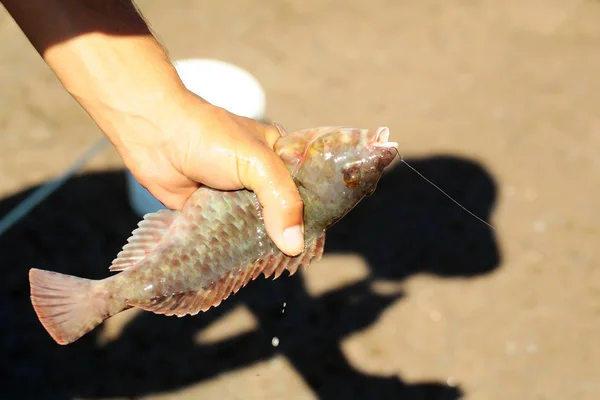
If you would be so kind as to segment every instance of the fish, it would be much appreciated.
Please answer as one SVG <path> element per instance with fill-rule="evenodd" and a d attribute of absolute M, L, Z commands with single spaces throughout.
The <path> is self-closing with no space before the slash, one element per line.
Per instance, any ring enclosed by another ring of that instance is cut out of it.
<path fill-rule="evenodd" d="M 266 278 L 278 279 L 286 270 L 289 276 L 321 259 L 324 250 L 326 231 L 355 207 L 364 198 L 374 193 L 380 179 L 397 154 L 397 143 L 389 141 L 389 127 L 374 128 L 336 127 L 332 126 L 301 130 L 289 133 L 278 125 L 281 135 L 272 148 L 288 169 L 304 204 L 303 211 L 305 246 L 298 256 L 288 256 L 278 249 L 266 232 L 260 204 L 255 193 L 247 189 L 224 191 L 202 186 L 193 193 L 180 210 L 163 209 L 144 215 L 109 267 L 109 271 L 116 273 L 103 279 L 93 280 L 35 268 L 29 270 L 30 297 L 33 308 L 41 324 L 56 343 L 66 345 L 75 342 L 109 318 L 127 309 L 134 308 L 168 316 L 196 315 L 218 305 L 262 274 Z"/>

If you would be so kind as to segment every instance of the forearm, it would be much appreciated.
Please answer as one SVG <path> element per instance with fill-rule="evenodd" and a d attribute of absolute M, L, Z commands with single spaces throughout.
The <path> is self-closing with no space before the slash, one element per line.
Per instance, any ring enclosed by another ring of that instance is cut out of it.
<path fill-rule="evenodd" d="M 143 121 L 148 115 L 156 116 L 172 98 L 185 89 L 161 45 L 155 40 L 148 27 L 129 0 L 3 0 L 4 5 L 67 90 L 87 111 L 115 145 L 120 145 L 122 132 L 130 125 L 153 122 Z"/>

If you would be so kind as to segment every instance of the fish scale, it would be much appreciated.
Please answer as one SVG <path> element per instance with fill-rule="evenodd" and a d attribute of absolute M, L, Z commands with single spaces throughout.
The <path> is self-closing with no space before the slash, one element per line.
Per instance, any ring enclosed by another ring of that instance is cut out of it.
<path fill-rule="evenodd" d="M 252 267 L 256 260 L 270 256 L 275 260 L 286 258 L 266 235 L 263 222 L 256 211 L 255 196 L 247 192 L 221 192 L 203 188 L 196 192 L 182 211 L 174 220 L 170 228 L 171 234 L 166 235 L 151 257 L 145 259 L 133 268 L 117 275 L 113 281 L 107 281 L 104 290 L 114 293 L 120 293 L 119 297 L 127 299 L 127 304 L 150 309 L 154 306 L 146 302 L 148 298 L 159 299 L 181 293 L 197 293 L 202 290 L 206 290 L 211 283 L 234 279 L 246 268 Z M 211 204 L 211 206 L 194 211 L 198 204 Z M 147 289 L 157 279 L 164 284 Z M 171 267 L 163 270 L 154 266 L 167 265 Z M 180 247 L 177 242 L 186 237 L 185 243 Z M 309 236 L 305 240 L 310 243 L 315 239 Z M 265 269 L 265 274 L 271 275 L 271 270 Z M 186 256 L 187 263 L 182 261 L 182 256 Z"/>

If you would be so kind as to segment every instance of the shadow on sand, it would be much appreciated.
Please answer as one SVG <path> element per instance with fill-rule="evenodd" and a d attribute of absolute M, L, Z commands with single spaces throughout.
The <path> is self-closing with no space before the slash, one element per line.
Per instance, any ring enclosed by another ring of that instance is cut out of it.
<path fill-rule="evenodd" d="M 274 281 L 258 279 L 215 309 L 195 317 L 171 318 L 141 312 L 128 323 L 118 339 L 103 346 L 97 345 L 98 329 L 72 345 L 62 347 L 55 344 L 39 324 L 29 301 L 28 268 L 35 267 L 91 278 L 108 277 L 107 267 L 138 222 L 126 201 L 123 171 L 84 175 L 71 180 L 0 239 L 0 320 L 3 326 L 0 335 L 0 397 L 29 399 L 110 398 L 136 397 L 179 389 L 282 353 L 320 399 L 458 399 L 461 394 L 460 387 L 449 387 L 443 382 L 405 383 L 397 377 L 368 375 L 353 369 L 340 348 L 341 339 L 371 325 L 388 306 L 402 298 L 401 294 L 383 296 L 371 291 L 370 281 L 381 278 L 398 282 L 416 273 L 429 272 L 443 277 L 474 276 L 492 272 L 500 262 L 494 235 L 486 226 L 466 213 L 402 164 L 396 164 L 383 178 L 375 194 L 363 202 L 328 232 L 325 253 L 358 253 L 368 261 L 370 276 L 363 281 L 330 291 L 319 297 L 312 297 L 307 293 L 301 273 Z M 496 188 L 493 179 L 482 167 L 469 161 L 452 157 L 436 157 L 408 161 L 477 215 L 488 220 L 495 202 Z M 240 304 L 246 305 L 259 323 L 256 330 L 211 344 L 199 344 L 193 339 L 198 332 Z M 29 191 L 0 200 L 0 215 L 4 215 L 26 195 Z M 273 336 L 285 338 L 277 348 L 270 345 Z M 281 313 L 283 301 L 288 304 L 285 314 Z"/>

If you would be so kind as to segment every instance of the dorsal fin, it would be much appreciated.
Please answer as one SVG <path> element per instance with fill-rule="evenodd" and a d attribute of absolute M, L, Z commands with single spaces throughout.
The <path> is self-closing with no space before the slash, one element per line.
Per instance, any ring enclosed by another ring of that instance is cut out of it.
<path fill-rule="evenodd" d="M 163 314 L 168 316 L 175 315 L 182 317 L 188 314 L 195 315 L 201 311 L 206 311 L 211 307 L 215 307 L 228 298 L 232 293 L 236 293 L 250 281 L 255 279 L 262 273 L 267 279 L 271 276 L 276 280 L 286 269 L 291 277 L 301 267 L 306 268 L 314 260 L 320 260 L 323 253 L 325 241 L 325 231 L 320 236 L 308 243 L 305 251 L 297 257 L 289 257 L 282 253 L 272 254 L 249 265 L 241 267 L 237 272 L 230 272 L 217 282 L 213 282 L 199 292 L 177 293 L 172 295 L 159 297 L 146 301 L 129 303 L 129 305 L 159 314 Z"/>
<path fill-rule="evenodd" d="M 109 268 L 110 271 L 115 272 L 124 270 L 134 265 L 154 250 L 170 227 L 174 219 L 179 215 L 180 211 L 168 210 L 164 209 L 153 213 L 146 214 L 128 239 L 127 243 L 117 255 Z"/>

